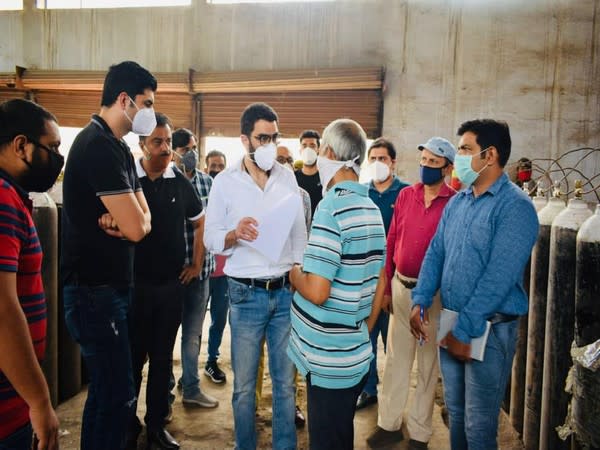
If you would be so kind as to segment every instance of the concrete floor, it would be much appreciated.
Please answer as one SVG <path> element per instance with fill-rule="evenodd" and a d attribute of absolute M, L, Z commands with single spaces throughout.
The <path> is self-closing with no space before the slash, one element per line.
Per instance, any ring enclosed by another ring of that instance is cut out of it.
<path fill-rule="evenodd" d="M 179 442 L 183 450 L 216 450 L 233 448 L 233 418 L 231 402 L 233 376 L 230 363 L 230 347 L 229 326 L 226 329 L 221 350 L 220 366 L 227 374 L 227 384 L 216 385 L 203 375 L 203 366 L 206 356 L 208 323 L 205 323 L 200 360 L 201 385 L 202 389 L 219 399 L 220 403 L 216 409 L 199 409 L 183 408 L 179 392 L 174 405 L 174 418 L 167 428 Z M 78 448 L 81 422 L 81 414 L 86 395 L 86 390 L 59 406 L 57 410 L 61 423 L 60 448 L 69 450 Z M 265 374 L 263 396 L 257 415 L 258 444 L 261 449 L 271 448 L 271 386 L 269 376 Z M 377 404 L 356 412 L 355 423 L 355 449 L 367 449 L 366 438 L 376 426 L 377 416 Z M 433 435 L 428 446 L 430 450 L 449 450 L 448 431 L 441 418 L 439 400 L 435 406 L 433 417 Z M 519 450 L 523 448 L 518 436 L 509 423 L 506 415 L 502 412 L 499 434 L 499 445 L 502 450 Z M 308 449 L 308 433 L 305 427 L 298 430 L 298 449 Z M 179 336 L 174 355 L 174 370 L 177 378 L 181 372 L 179 342 Z M 138 417 L 143 418 L 145 408 L 144 380 L 138 408 Z M 306 412 L 305 386 L 302 381 L 299 386 L 300 403 L 302 410 Z M 381 375 L 384 361 L 383 348 L 380 344 L 378 363 Z M 389 449 L 402 450 L 408 448 L 405 440 Z M 139 440 L 139 450 L 145 449 L 145 435 L 143 432 Z"/>

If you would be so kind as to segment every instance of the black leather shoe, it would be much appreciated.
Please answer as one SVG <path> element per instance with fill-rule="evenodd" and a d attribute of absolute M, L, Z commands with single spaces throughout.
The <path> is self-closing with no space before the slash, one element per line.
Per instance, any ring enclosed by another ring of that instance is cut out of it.
<path fill-rule="evenodd" d="M 148 443 L 147 450 L 176 450 L 180 449 L 180 446 L 176 440 L 170 434 L 165 428 L 148 432 Z"/>
<path fill-rule="evenodd" d="M 356 406 L 356 410 L 358 410 L 366 407 L 372 404 L 376 404 L 378 400 L 377 395 L 370 395 L 364 391 L 359 395 Z"/>

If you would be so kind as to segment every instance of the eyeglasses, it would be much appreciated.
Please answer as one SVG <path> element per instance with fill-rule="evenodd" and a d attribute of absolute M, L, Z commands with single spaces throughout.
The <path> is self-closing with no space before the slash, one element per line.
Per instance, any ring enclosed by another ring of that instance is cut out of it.
<path fill-rule="evenodd" d="M 291 157 L 278 156 L 275 160 L 281 164 L 285 164 L 288 163 L 292 165 L 293 165 L 294 161 L 295 160 Z"/>
<path fill-rule="evenodd" d="M 281 136 L 281 134 L 279 133 L 275 133 L 272 135 L 264 134 L 260 134 L 252 137 L 258 141 L 259 141 L 261 145 L 266 145 L 272 142 L 274 143 L 278 143 Z"/>
<path fill-rule="evenodd" d="M 60 154 L 58 147 L 54 148 L 51 148 L 44 145 L 40 143 L 40 142 L 29 137 L 27 137 L 28 141 L 29 141 L 38 147 L 39 147 L 49 152 Z"/>
<path fill-rule="evenodd" d="M 192 146 L 194 147 L 181 147 L 177 149 L 176 150 L 183 154 L 185 154 L 189 152 L 190 151 L 198 151 L 197 146 Z"/>

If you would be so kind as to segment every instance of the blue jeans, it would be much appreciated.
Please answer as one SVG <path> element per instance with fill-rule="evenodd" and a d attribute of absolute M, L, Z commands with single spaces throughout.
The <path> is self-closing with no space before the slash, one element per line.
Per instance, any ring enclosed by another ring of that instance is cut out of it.
<path fill-rule="evenodd" d="M 184 297 L 181 324 L 182 322 L 182 329 L 181 352 L 182 372 L 181 383 L 182 385 L 184 398 L 191 398 L 196 396 L 200 391 L 200 381 L 198 375 L 198 361 L 200 350 L 201 336 L 207 307 L 208 297 L 209 279 L 202 280 L 195 278 L 189 284 L 184 287 L 185 292 Z"/>
<path fill-rule="evenodd" d="M 255 394 L 258 365 L 262 339 L 266 339 L 269 358 L 269 368 L 273 389 L 273 437 L 272 448 L 279 450 L 296 448 L 295 407 L 294 367 L 286 352 L 291 327 L 290 320 L 290 310 L 292 295 L 288 287 L 270 291 L 240 283 L 230 278 L 228 282 L 230 304 L 231 351 L 234 380 L 234 390 L 232 402 L 234 415 L 236 449 L 255 449 L 257 445 L 255 418 L 256 403 Z"/>
<path fill-rule="evenodd" d="M 379 335 L 381 334 L 384 347 L 384 353 L 387 349 L 387 338 L 389 318 L 389 314 L 382 310 L 379 315 L 378 319 L 370 333 L 370 338 L 372 346 L 374 358 L 371 361 L 367 381 L 364 387 L 363 391 L 372 396 L 377 395 L 377 384 L 379 383 L 379 379 L 377 371 L 377 359 L 378 347 L 377 343 Z"/>
<path fill-rule="evenodd" d="M 368 373 L 353 387 L 341 389 L 332 389 L 312 385 L 309 372 L 306 378 L 306 386 L 308 413 L 309 445 L 310 450 L 352 450 L 354 446 L 354 419 L 356 408 L 356 403 L 361 392 L 364 388 Z"/>
<path fill-rule="evenodd" d="M 227 276 L 221 276 L 219 277 L 212 277 L 209 282 L 210 302 L 211 325 L 209 330 L 208 347 L 208 362 L 218 361 L 219 353 L 219 347 L 220 347 L 229 309 L 229 302 L 227 290 Z"/>
<path fill-rule="evenodd" d="M 440 349 L 440 365 L 443 379 L 445 402 L 449 412 L 450 426 L 450 441 L 452 450 L 490 450 L 497 449 L 498 416 L 508 380 L 510 376 L 516 344 L 518 321 L 494 324 L 491 329 L 487 343 L 483 362 L 475 361 L 465 363 L 457 360 L 444 349 Z"/>
<path fill-rule="evenodd" d="M 28 423 L 10 435 L 5 438 L 0 440 L 0 450 L 31 450 L 33 433 L 31 423 Z"/>
<path fill-rule="evenodd" d="M 66 325 L 72 337 L 81 346 L 81 352 L 86 364 L 90 380 L 88 390 L 88 395 L 83 412 L 81 436 L 81 450 L 124 448 L 127 426 L 134 412 L 135 400 L 131 360 L 128 321 L 132 296 L 132 288 L 118 288 L 106 285 L 100 286 L 82 286 L 66 285 L 63 291 L 63 295 Z"/>

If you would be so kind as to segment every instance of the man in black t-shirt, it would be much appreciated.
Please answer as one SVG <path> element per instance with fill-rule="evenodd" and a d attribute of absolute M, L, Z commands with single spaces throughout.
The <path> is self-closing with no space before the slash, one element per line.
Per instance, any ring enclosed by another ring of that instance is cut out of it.
<path fill-rule="evenodd" d="M 318 132 L 313 130 L 306 130 L 301 133 L 300 138 L 301 149 L 300 150 L 303 163 L 303 167 L 295 172 L 297 182 L 299 186 L 309 193 L 311 202 L 311 217 L 314 217 L 315 210 L 322 197 L 322 188 L 316 163 L 317 159 L 317 154 L 320 144 L 320 136 Z"/>
<path fill-rule="evenodd" d="M 174 343 L 181 320 L 185 285 L 198 277 L 199 271 L 185 264 L 185 250 L 184 221 L 190 221 L 194 229 L 193 257 L 194 265 L 201 268 L 205 253 L 202 237 L 204 226 L 204 211 L 191 183 L 172 163 L 172 129 L 168 119 L 164 114 L 156 113 L 157 126 L 149 136 L 140 138 L 140 146 L 144 156 L 136 162 L 136 170 L 152 215 L 152 232 L 135 248 L 135 288 L 131 330 L 131 341 L 134 383 L 138 397 L 142 378 L 142 369 L 147 358 L 149 362 L 148 382 L 146 392 L 146 417 L 148 448 L 178 449 L 179 445 L 164 427 L 169 408 L 169 385 L 172 368 L 172 355 Z M 131 421 L 129 446 L 137 448 L 136 443 L 141 424 L 135 415 Z"/>
<path fill-rule="evenodd" d="M 120 449 L 124 447 L 127 425 L 133 412 L 134 396 L 129 341 L 128 318 L 132 292 L 134 244 L 144 238 L 150 230 L 150 212 L 134 168 L 134 162 L 129 148 L 121 138 L 131 130 L 139 134 L 149 134 L 155 126 L 153 106 L 157 82 L 150 72 L 133 62 L 127 61 L 110 67 L 104 83 L 100 111 L 79 134 L 72 145 L 66 164 L 63 191 L 61 274 L 66 324 L 72 336 L 80 345 L 90 379 L 87 399 L 83 413 L 81 436 L 82 450 Z"/>

